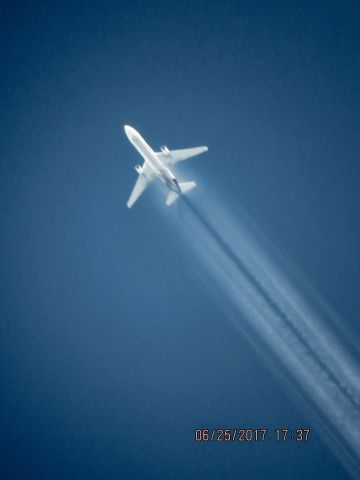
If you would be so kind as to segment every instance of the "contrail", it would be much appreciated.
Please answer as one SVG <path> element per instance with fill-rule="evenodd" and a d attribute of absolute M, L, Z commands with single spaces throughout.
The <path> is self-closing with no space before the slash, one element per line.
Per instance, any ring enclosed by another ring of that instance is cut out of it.
<path fill-rule="evenodd" d="M 338 320 L 332 318 L 333 314 L 316 293 L 312 292 L 314 305 L 307 301 L 303 291 L 310 288 L 303 281 L 300 289 L 295 287 L 290 279 L 280 269 L 279 264 L 284 263 L 282 259 L 278 259 L 278 264 L 265 252 L 264 248 L 259 245 L 259 241 L 245 228 L 226 215 L 224 209 L 220 209 L 218 202 L 211 209 L 211 216 L 215 221 L 220 232 L 223 232 L 230 247 L 235 252 L 241 252 L 241 259 L 279 308 L 312 348 L 321 358 L 326 359 L 326 363 L 337 380 L 348 393 L 357 406 L 360 406 L 360 373 L 359 366 L 355 363 L 346 350 L 329 328 Z M 358 349 L 358 345 L 353 345 L 353 349 Z M 271 252 L 273 257 L 279 256 Z M 270 247 L 269 242 L 267 242 L 268 250 Z M 327 326 L 324 321 L 328 322 Z"/>
<path fill-rule="evenodd" d="M 360 479 L 360 400 L 359 367 L 324 322 L 320 314 L 326 311 L 312 304 L 272 260 L 247 227 L 231 219 L 224 208 L 213 199 L 210 204 L 205 202 L 193 203 L 183 197 L 184 208 L 182 221 L 173 225 L 185 234 L 186 242 L 194 251 L 196 257 L 232 306 L 232 310 L 239 313 L 230 319 L 243 331 L 242 319 L 247 319 L 247 324 L 266 345 L 305 395 L 322 421 L 325 438 L 352 475 Z"/>

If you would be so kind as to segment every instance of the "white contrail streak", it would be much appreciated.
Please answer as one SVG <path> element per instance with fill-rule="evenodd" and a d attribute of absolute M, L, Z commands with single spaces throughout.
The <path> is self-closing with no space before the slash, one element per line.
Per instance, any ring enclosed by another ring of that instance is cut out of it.
<path fill-rule="evenodd" d="M 339 458 L 354 476 L 360 476 L 360 375 L 358 366 L 339 341 L 325 324 L 317 305 L 312 305 L 302 293 L 272 260 L 255 236 L 245 225 L 230 218 L 218 202 L 212 200 L 211 205 L 200 201 L 201 207 L 184 199 L 184 215 L 182 223 L 174 223 L 175 228 L 179 227 L 186 237 L 189 245 L 217 286 L 224 294 L 235 310 L 241 314 L 235 323 L 243 332 L 243 326 L 238 323 L 245 318 L 249 325 L 270 349 L 287 370 L 295 382 L 306 394 L 312 403 L 326 420 L 328 430 L 332 433 L 326 440 L 335 450 Z"/>
<path fill-rule="evenodd" d="M 349 396 L 356 406 L 360 407 L 360 371 L 359 367 L 329 328 L 324 322 L 315 306 L 308 301 L 285 275 L 260 245 L 257 239 L 243 226 L 225 214 L 225 209 L 221 208 L 218 202 L 214 203 L 211 209 L 211 217 L 218 231 L 222 233 L 233 252 L 239 252 L 238 257 L 252 274 L 298 333 L 303 339 L 326 365 L 344 390 Z M 331 313 L 328 309 L 327 313 L 331 320 Z M 318 303 L 322 300 L 318 299 Z"/>

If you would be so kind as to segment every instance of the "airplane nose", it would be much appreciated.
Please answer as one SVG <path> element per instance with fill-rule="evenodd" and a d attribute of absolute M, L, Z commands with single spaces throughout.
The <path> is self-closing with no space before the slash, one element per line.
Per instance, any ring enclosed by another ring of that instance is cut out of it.
<path fill-rule="evenodd" d="M 124 128 L 126 134 L 129 139 L 133 134 L 134 130 L 131 126 L 125 125 Z"/>

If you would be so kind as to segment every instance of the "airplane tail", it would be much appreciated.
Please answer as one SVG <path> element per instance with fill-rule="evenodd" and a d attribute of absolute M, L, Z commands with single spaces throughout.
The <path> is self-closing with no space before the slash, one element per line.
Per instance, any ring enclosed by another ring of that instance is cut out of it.
<path fill-rule="evenodd" d="M 185 182 L 179 183 L 179 187 L 181 191 L 181 194 L 184 194 L 189 191 L 195 187 L 196 187 L 196 182 L 192 181 L 188 182 Z M 180 195 L 179 193 L 172 191 L 171 191 L 168 196 L 166 200 L 166 205 L 169 206 L 173 204 L 178 198 Z"/>

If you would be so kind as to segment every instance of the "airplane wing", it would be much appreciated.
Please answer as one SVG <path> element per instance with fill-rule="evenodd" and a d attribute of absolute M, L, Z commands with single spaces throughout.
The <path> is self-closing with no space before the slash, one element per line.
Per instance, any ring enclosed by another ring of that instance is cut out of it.
<path fill-rule="evenodd" d="M 185 149 L 173 150 L 169 150 L 165 147 L 163 147 L 162 151 L 156 153 L 161 162 L 167 165 L 173 165 L 178 162 L 182 161 L 208 151 L 208 147 L 204 146 L 189 148 Z"/>
<path fill-rule="evenodd" d="M 131 208 L 141 195 L 149 184 L 150 184 L 155 177 L 152 171 L 145 162 L 142 167 L 142 173 L 139 173 L 139 175 L 134 186 L 127 203 L 127 208 Z"/>

